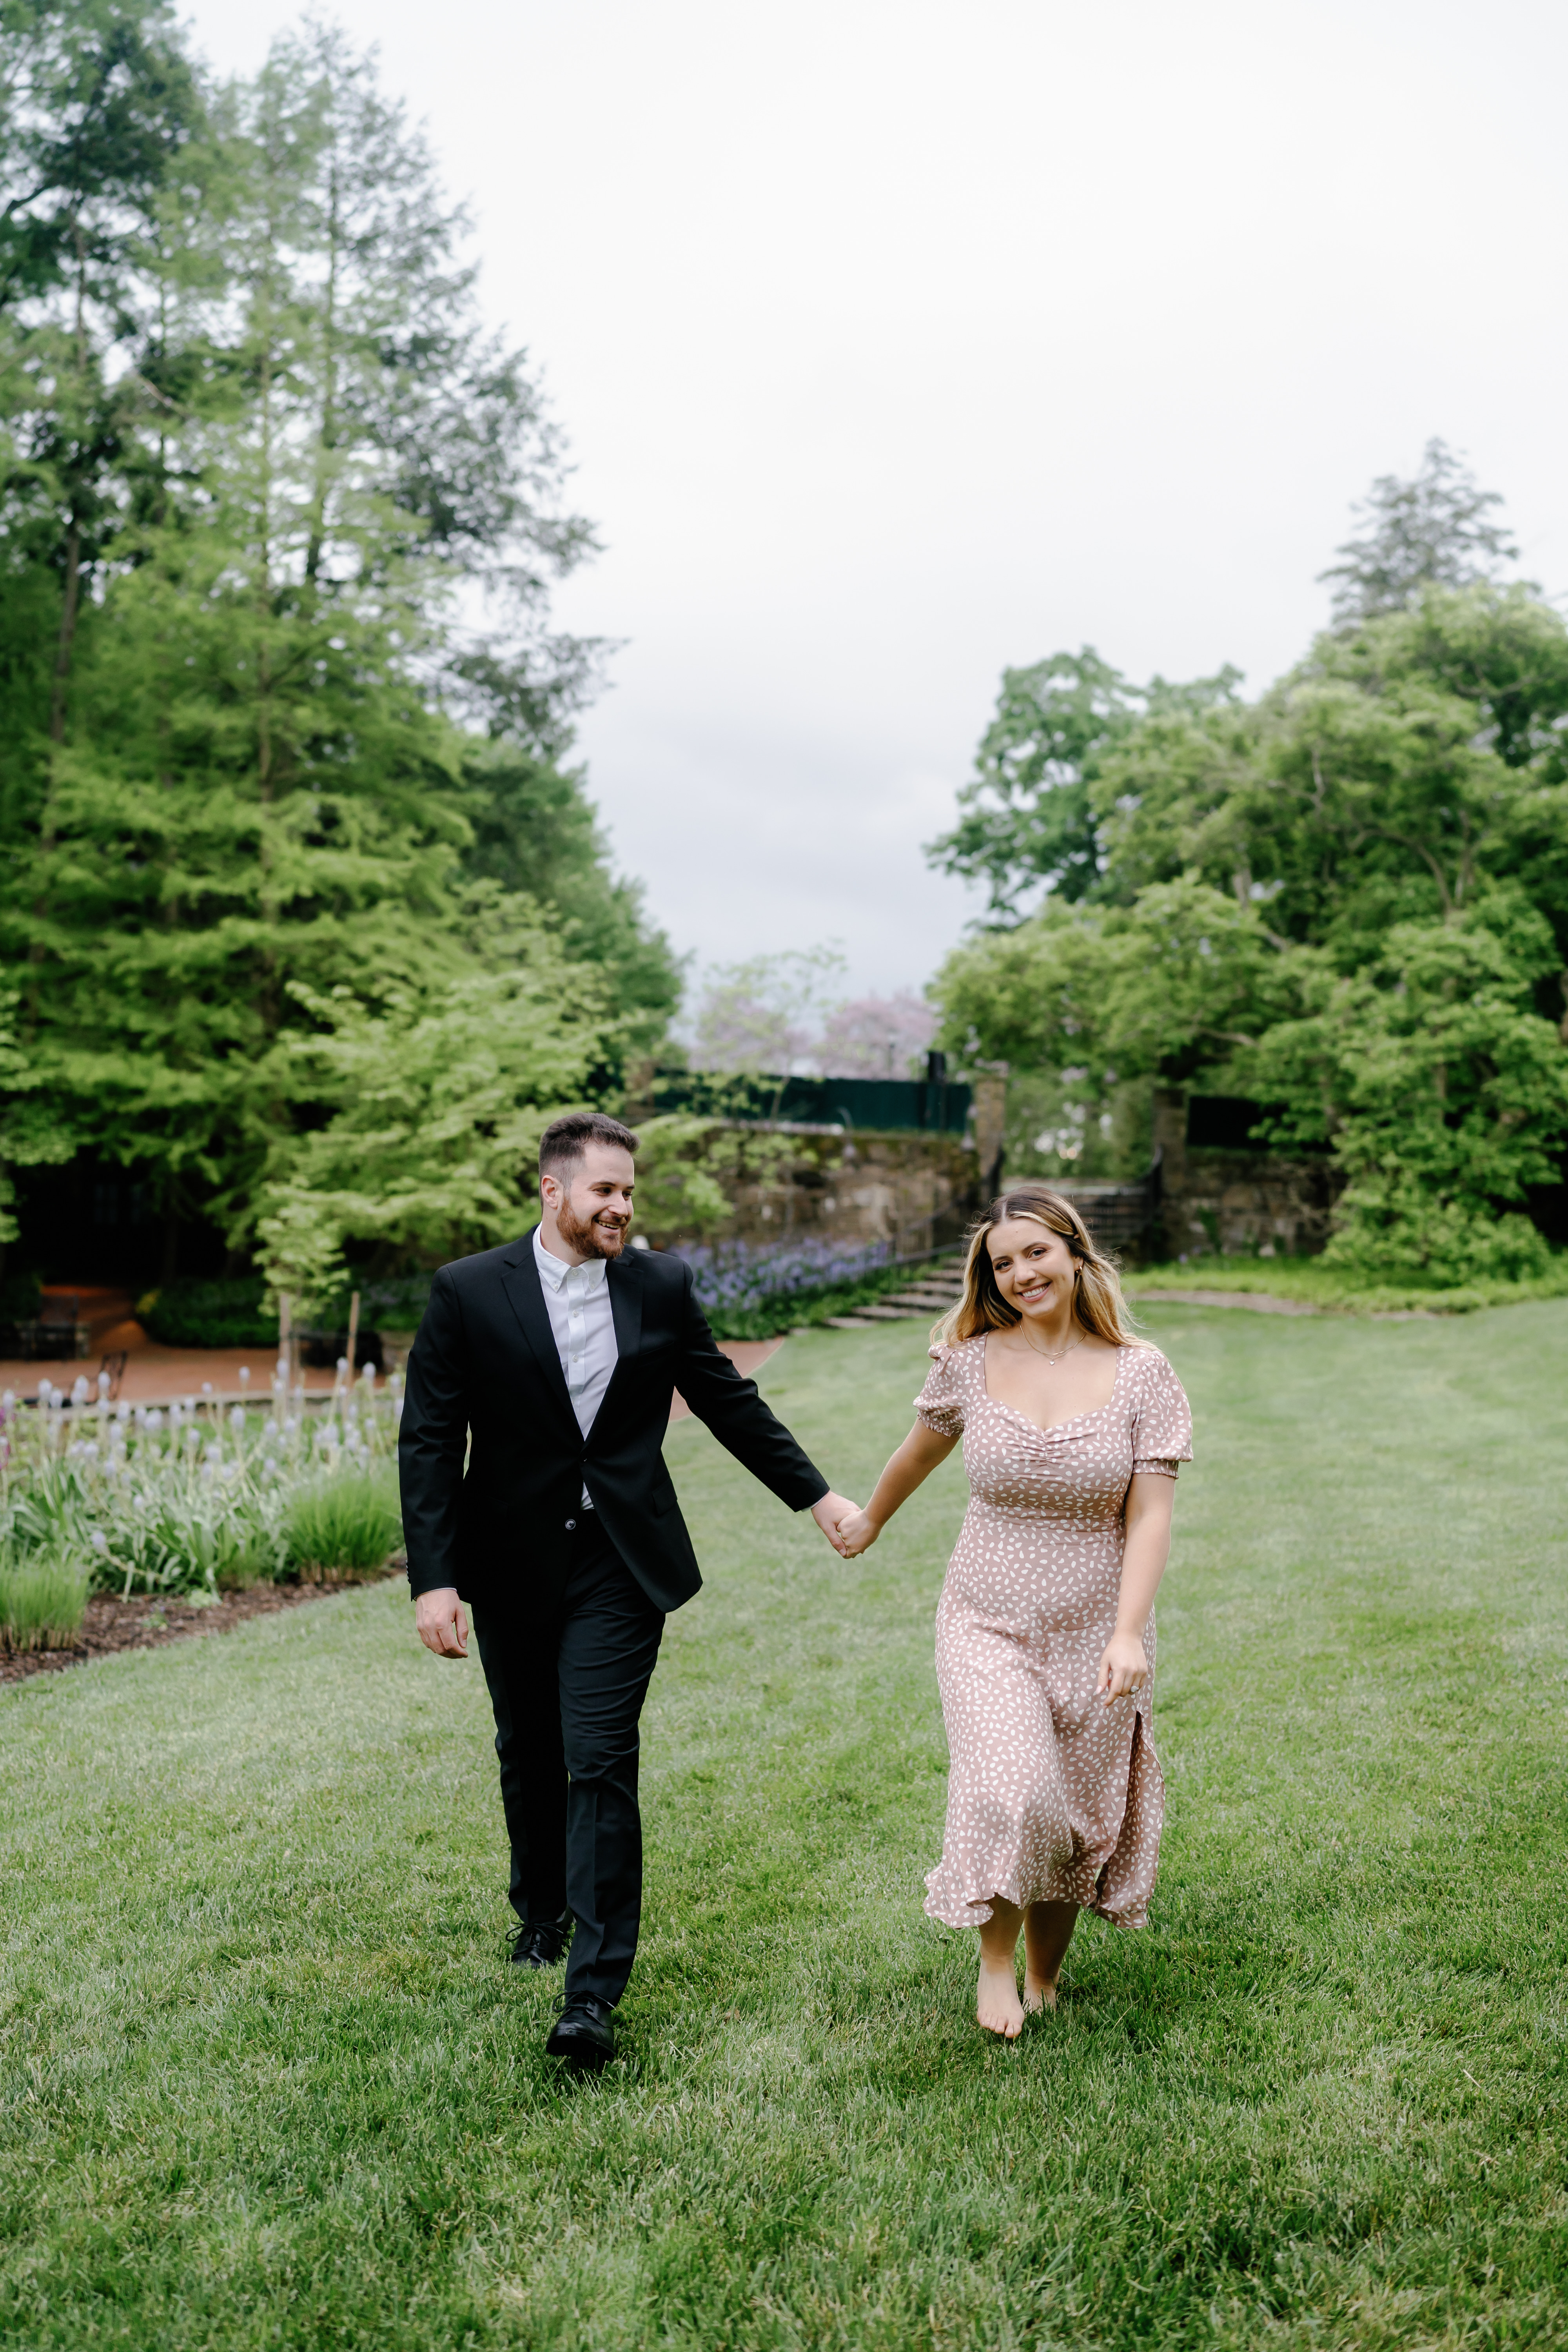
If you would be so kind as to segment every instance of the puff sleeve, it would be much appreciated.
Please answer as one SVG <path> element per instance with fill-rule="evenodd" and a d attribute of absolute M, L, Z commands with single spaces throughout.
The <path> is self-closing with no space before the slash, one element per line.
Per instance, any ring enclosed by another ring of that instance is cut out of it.
<path fill-rule="evenodd" d="M 1158 1349 L 1143 1351 L 1133 1406 L 1131 1427 L 1134 1475 L 1145 1473 L 1176 1477 L 1179 1462 L 1192 1460 L 1192 1423 L 1190 1408 L 1184 1389 L 1171 1364 Z"/>
<path fill-rule="evenodd" d="M 942 1344 L 929 1349 L 933 1363 L 921 1392 L 914 1402 L 918 1421 L 935 1433 L 946 1437 L 960 1437 L 965 1425 L 960 1370 L 954 1349 Z"/>

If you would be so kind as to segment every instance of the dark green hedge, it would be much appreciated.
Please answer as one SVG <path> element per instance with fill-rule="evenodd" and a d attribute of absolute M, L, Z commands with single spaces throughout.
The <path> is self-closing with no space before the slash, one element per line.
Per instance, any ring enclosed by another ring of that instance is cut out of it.
<path fill-rule="evenodd" d="M 253 1347 L 276 1350 L 279 1341 L 278 1318 L 263 1309 L 264 1285 L 258 1276 L 222 1280 L 179 1279 L 147 1296 L 138 1304 L 137 1314 L 150 1338 L 161 1344 L 176 1347 L 214 1348 Z"/>

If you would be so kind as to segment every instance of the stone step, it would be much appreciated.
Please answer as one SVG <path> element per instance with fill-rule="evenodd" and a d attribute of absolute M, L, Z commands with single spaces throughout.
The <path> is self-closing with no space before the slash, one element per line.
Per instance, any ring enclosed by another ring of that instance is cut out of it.
<path fill-rule="evenodd" d="M 858 1317 L 833 1317 L 825 1318 L 826 1327 L 842 1329 L 867 1330 L 877 1328 L 876 1324 Z"/>

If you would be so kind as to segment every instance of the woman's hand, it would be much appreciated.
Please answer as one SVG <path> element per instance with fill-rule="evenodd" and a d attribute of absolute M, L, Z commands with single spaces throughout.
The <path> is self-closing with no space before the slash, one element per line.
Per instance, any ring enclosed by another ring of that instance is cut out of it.
<path fill-rule="evenodd" d="M 1113 1634 L 1102 1655 L 1098 1675 L 1097 1690 L 1102 1694 L 1106 1705 L 1132 1693 L 1147 1684 L 1149 1677 L 1148 1663 L 1141 1638 L 1137 1635 L 1118 1632 Z"/>
<path fill-rule="evenodd" d="M 875 1542 L 881 1530 L 879 1524 L 872 1520 L 866 1510 L 861 1509 L 852 1517 L 840 1521 L 838 1530 L 840 1548 L 845 1558 L 855 1558 L 863 1553 Z"/>

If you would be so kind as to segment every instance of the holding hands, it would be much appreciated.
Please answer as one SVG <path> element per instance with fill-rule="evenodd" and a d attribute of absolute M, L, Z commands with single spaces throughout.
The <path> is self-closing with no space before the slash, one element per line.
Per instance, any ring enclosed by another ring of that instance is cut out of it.
<path fill-rule="evenodd" d="M 871 1518 L 868 1510 L 859 1509 L 839 1525 L 840 1547 L 843 1556 L 849 1559 L 860 1557 L 875 1541 L 881 1531 L 880 1525 Z"/>
<path fill-rule="evenodd" d="M 851 1557 L 841 1537 L 844 1526 L 863 1517 L 859 1506 L 830 1490 L 811 1507 L 812 1516 L 832 1547 L 843 1557 Z"/>

